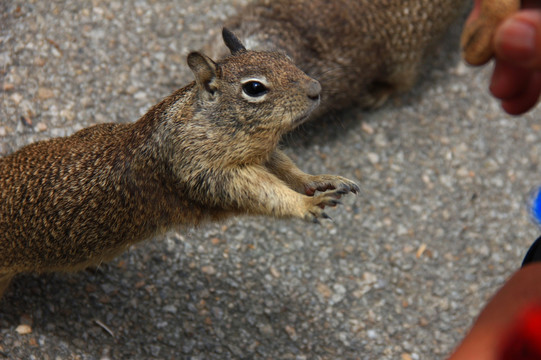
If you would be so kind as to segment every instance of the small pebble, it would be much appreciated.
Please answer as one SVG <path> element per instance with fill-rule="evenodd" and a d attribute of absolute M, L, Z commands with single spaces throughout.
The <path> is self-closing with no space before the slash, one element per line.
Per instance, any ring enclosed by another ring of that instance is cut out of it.
<path fill-rule="evenodd" d="M 370 135 L 374 134 L 374 130 L 372 126 L 365 122 L 362 122 L 361 127 L 362 130 L 366 133 Z"/>
<path fill-rule="evenodd" d="M 67 120 L 69 121 L 73 121 L 75 118 L 75 113 L 72 111 L 67 109 L 63 109 L 62 111 L 61 109 L 60 116 L 61 116 Z"/>
<path fill-rule="evenodd" d="M 33 125 L 32 119 L 30 117 L 26 116 L 21 116 L 21 121 L 23 124 L 24 125 L 30 127 Z"/>
<path fill-rule="evenodd" d="M 10 91 L 14 89 L 15 88 L 14 84 L 10 83 L 3 83 L 3 86 L 2 87 L 3 91 Z"/>
<path fill-rule="evenodd" d="M 423 244 L 420 245 L 416 253 L 416 258 L 418 259 L 422 256 L 425 251 L 427 247 L 427 245 L 423 243 Z"/>
<path fill-rule="evenodd" d="M 378 154 L 373 152 L 370 152 L 366 154 L 367 157 L 370 162 L 370 163 L 374 164 L 378 164 L 380 160 L 380 158 Z"/>
<path fill-rule="evenodd" d="M 45 65 L 46 61 L 47 60 L 41 57 L 36 57 L 34 61 L 34 64 L 39 67 L 41 67 Z"/>
<path fill-rule="evenodd" d="M 332 295 L 332 291 L 326 284 L 320 283 L 318 285 L 317 283 L 316 289 L 319 293 L 322 296 L 327 299 L 328 297 L 329 299 Z"/>
<path fill-rule="evenodd" d="M 211 265 L 206 265 L 201 268 L 201 271 L 205 274 L 209 275 L 213 275 L 216 274 L 216 269 Z"/>
<path fill-rule="evenodd" d="M 281 274 L 280 273 L 275 267 L 271 267 L 270 270 L 271 275 L 276 278 L 280 278 Z"/>
<path fill-rule="evenodd" d="M 22 324 L 18 326 L 17 327 L 15 330 L 18 334 L 23 335 L 29 334 L 32 333 L 32 329 L 31 326 L 24 324 Z"/>
<path fill-rule="evenodd" d="M 285 328 L 286 333 L 287 333 L 291 340 L 296 341 L 297 339 L 297 335 L 296 331 L 294 327 L 289 325 L 286 325 Z"/>
<path fill-rule="evenodd" d="M 19 105 L 23 99 L 23 96 L 21 94 L 17 93 L 13 93 L 10 97 L 10 98 L 13 102 L 15 105 Z"/>
<path fill-rule="evenodd" d="M 51 89 L 47 88 L 39 88 L 37 94 L 38 99 L 41 100 L 46 100 L 54 97 L 54 93 Z"/>
<path fill-rule="evenodd" d="M 47 128 L 47 124 L 43 122 L 39 122 L 36 126 L 37 131 L 42 132 L 46 131 L 48 127 Z"/>

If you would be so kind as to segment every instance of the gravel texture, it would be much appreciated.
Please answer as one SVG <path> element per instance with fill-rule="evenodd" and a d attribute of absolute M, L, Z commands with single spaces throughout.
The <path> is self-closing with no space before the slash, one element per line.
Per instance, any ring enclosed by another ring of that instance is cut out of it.
<path fill-rule="evenodd" d="M 434 52 L 417 86 L 410 93 L 397 97 L 373 113 L 352 110 L 305 125 L 287 139 L 286 151 L 302 169 L 314 173 L 336 173 L 356 180 L 363 187 L 360 196 L 346 198 L 344 206 L 328 212 L 335 220 L 318 225 L 303 222 L 244 217 L 195 229 L 182 230 L 136 246 L 116 260 L 93 271 L 70 274 L 24 275 L 17 277 L 0 303 L 0 358 L 29 359 L 444 359 L 462 338 L 475 317 L 494 291 L 518 268 L 527 248 L 539 232 L 527 212 L 531 191 L 540 185 L 541 126 L 538 109 L 523 117 L 508 117 L 487 92 L 489 69 L 470 69 L 461 63 L 457 49 L 458 25 Z M 184 60 L 189 50 L 201 48 L 242 1 L 73 1 L 0 1 L 0 154 L 6 154 L 34 141 L 69 134 L 94 123 L 134 121 L 162 97 L 192 80 Z"/>

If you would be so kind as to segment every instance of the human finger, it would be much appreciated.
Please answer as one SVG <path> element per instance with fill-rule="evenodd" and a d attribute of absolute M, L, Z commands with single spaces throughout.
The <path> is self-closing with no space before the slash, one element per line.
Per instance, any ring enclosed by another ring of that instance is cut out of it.
<path fill-rule="evenodd" d="M 491 79 L 490 88 L 491 93 L 498 99 L 507 99 L 516 98 L 526 91 L 532 76 L 532 71 L 515 66 L 513 64 L 500 60 L 496 60 L 493 72 Z"/>
<path fill-rule="evenodd" d="M 527 9 L 516 13 L 501 24 L 496 31 L 494 39 L 494 45 L 496 57 L 497 58 L 521 67 L 529 69 L 541 70 L 541 11 L 534 9 Z"/>
<path fill-rule="evenodd" d="M 541 91 L 541 72 L 535 72 L 532 76 L 525 91 L 517 97 L 509 99 L 502 100 L 502 108 L 508 113 L 512 115 L 518 115 L 522 114 L 526 112 L 535 106 L 538 102 Z"/>

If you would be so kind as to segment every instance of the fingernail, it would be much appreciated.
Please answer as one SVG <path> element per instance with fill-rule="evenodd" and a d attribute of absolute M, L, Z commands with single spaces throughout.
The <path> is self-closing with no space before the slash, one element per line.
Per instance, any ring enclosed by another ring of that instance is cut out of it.
<path fill-rule="evenodd" d="M 533 26 L 526 22 L 511 18 L 503 23 L 498 30 L 495 37 L 495 42 L 496 52 L 502 57 L 509 61 L 526 62 L 532 59 L 535 55 L 535 47 L 536 43 L 535 38 L 536 34 L 536 30 Z"/>

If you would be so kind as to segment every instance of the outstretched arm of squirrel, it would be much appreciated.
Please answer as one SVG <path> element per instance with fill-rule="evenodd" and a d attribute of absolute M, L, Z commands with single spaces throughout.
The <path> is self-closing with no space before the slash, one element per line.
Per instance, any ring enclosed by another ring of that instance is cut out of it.
<path fill-rule="evenodd" d="M 316 222 L 321 218 L 330 218 L 324 211 L 325 206 L 335 206 L 340 204 L 340 197 L 359 187 L 345 178 L 328 176 L 328 180 L 333 182 L 333 189 L 314 196 L 308 196 L 294 190 L 287 185 L 278 177 L 259 164 L 238 169 L 232 169 L 230 176 L 225 175 L 231 180 L 223 190 L 232 198 L 239 209 L 244 212 L 254 214 L 278 217 L 294 217 Z M 293 172 L 283 168 L 277 168 L 282 179 L 293 180 L 300 186 L 299 177 L 304 175 L 305 179 L 320 178 L 317 176 L 313 176 L 303 173 L 293 165 Z M 291 161 L 284 154 L 281 160 L 287 159 L 292 166 Z M 304 184 L 305 189 L 309 184 Z"/>
<path fill-rule="evenodd" d="M 270 158 L 265 165 L 268 170 L 277 177 L 288 185 L 292 189 L 302 194 L 313 196 L 316 191 L 323 192 L 329 190 L 343 190 L 345 193 L 352 192 L 356 194 L 360 191 L 359 187 L 353 182 L 341 176 L 329 175 L 312 175 L 305 173 L 299 169 L 287 155 L 277 149 L 272 153 Z"/>

